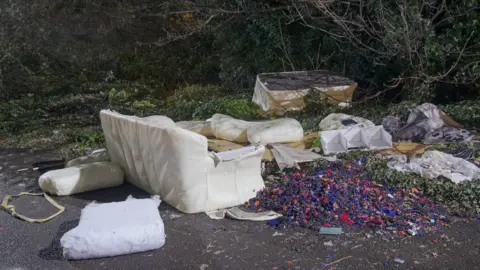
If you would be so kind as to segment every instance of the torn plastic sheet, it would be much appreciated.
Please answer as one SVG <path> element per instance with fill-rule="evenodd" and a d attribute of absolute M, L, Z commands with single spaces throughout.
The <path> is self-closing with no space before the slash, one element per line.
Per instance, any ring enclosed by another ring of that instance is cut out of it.
<path fill-rule="evenodd" d="M 412 158 L 408 164 L 406 156 L 390 156 L 392 160 L 388 162 L 388 167 L 401 172 L 411 172 L 419 174 L 423 177 L 430 179 L 432 179 L 443 176 L 458 184 L 465 181 L 470 181 L 474 179 L 480 179 L 480 168 L 469 162 L 463 159 L 454 157 L 452 155 L 437 151 L 427 151 L 419 158 Z"/>
<path fill-rule="evenodd" d="M 271 144 L 272 150 L 271 150 L 276 162 L 277 162 L 279 169 L 282 170 L 285 168 L 289 168 L 294 167 L 299 168 L 298 163 L 309 162 L 322 158 L 322 156 L 311 151 L 293 148 L 280 144 Z"/>
<path fill-rule="evenodd" d="M 237 207 L 232 207 L 234 208 L 214 210 L 205 213 L 212 219 L 223 219 L 227 216 L 233 219 L 239 220 L 258 221 L 266 221 L 275 219 L 281 217 L 282 215 L 273 211 L 261 212 L 247 212 L 242 210 Z"/>

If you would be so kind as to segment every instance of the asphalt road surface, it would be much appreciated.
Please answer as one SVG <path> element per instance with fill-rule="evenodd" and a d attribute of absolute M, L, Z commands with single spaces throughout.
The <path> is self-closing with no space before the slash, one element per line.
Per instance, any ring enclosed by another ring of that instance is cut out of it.
<path fill-rule="evenodd" d="M 167 237 L 165 246 L 158 250 L 142 253 L 101 259 L 80 261 L 68 261 L 63 258 L 59 240 L 64 233 L 77 225 L 81 209 L 92 200 L 103 202 L 121 201 L 131 194 L 135 197 L 149 197 L 144 192 L 130 185 L 54 199 L 66 208 L 65 212 L 53 220 L 42 224 L 32 224 L 13 217 L 4 211 L 0 211 L 0 270 L 7 269 L 199 269 L 207 270 L 216 269 L 479 269 L 480 261 L 480 220 L 465 220 L 453 218 L 451 226 L 442 232 L 422 237 L 413 237 L 400 240 L 381 236 L 366 230 L 347 230 L 341 237 L 325 236 L 302 229 L 285 230 L 277 232 L 261 222 L 246 222 L 230 220 L 212 220 L 204 214 L 186 215 L 180 214 L 164 203 L 160 206 L 160 212 L 165 224 Z M 31 163 L 57 159 L 58 155 L 51 151 L 30 152 L 26 150 L 0 149 L 0 199 L 9 194 L 17 194 L 23 191 L 39 192 L 37 181 L 40 173 L 31 170 Z M 56 210 L 41 197 L 24 196 L 13 201 L 18 212 L 31 217 L 47 217 Z"/>

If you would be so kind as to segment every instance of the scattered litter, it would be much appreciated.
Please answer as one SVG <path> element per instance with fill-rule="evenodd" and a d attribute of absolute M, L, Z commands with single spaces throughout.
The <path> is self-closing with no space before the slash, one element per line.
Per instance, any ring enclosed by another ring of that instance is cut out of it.
<path fill-rule="evenodd" d="M 324 246 L 327 246 L 332 247 L 335 245 L 331 242 L 333 241 L 327 241 L 329 242 L 324 242 Z"/>
<path fill-rule="evenodd" d="M 449 154 L 438 151 L 427 151 L 419 158 L 412 158 L 409 163 L 405 156 L 389 156 L 392 160 L 388 162 L 388 167 L 401 172 L 410 172 L 417 173 L 428 179 L 433 179 L 442 175 L 447 178 L 458 184 L 459 183 L 465 181 L 470 181 L 474 179 L 480 179 L 480 168 L 469 162 L 461 158 L 457 158 Z"/>
<path fill-rule="evenodd" d="M 405 262 L 406 261 L 400 258 L 396 258 L 395 257 L 394 262 L 401 264 L 404 264 Z"/>
<path fill-rule="evenodd" d="M 74 194 L 106 188 L 116 187 L 123 184 L 124 180 L 124 173 L 120 166 L 114 163 L 108 162 L 97 162 L 95 163 L 78 165 L 58 170 L 49 171 L 40 176 L 39 181 L 39 185 L 44 192 L 59 196 L 66 196 Z"/>
<path fill-rule="evenodd" d="M 82 210 L 79 225 L 73 229 L 64 234 L 60 241 L 63 251 L 64 256 L 68 259 L 72 259 L 76 260 L 98 258 L 129 254 L 157 249 L 163 246 L 165 242 L 164 225 L 159 213 L 158 208 L 161 202 L 158 196 L 146 199 L 135 199 L 130 195 L 125 201 L 99 204 L 95 203 L 90 203 Z"/>
<path fill-rule="evenodd" d="M 321 227 L 319 233 L 322 234 L 334 235 L 338 235 L 342 233 L 342 228 L 337 228 L 325 227 Z"/>
<path fill-rule="evenodd" d="M 444 206 L 431 202 L 418 188 L 402 188 L 385 184 L 380 185 L 368 177 L 368 173 L 366 168 L 367 158 L 363 156 L 361 159 L 332 162 L 320 165 L 321 167 L 308 170 L 287 172 L 283 173 L 283 181 L 272 185 L 258 192 L 256 198 L 249 200 L 246 207 L 260 212 L 268 210 L 272 210 L 282 214 L 282 217 L 266 224 L 270 226 L 282 228 L 300 226 L 315 230 L 321 230 L 320 233 L 330 232 L 333 226 L 336 234 L 342 229 L 334 227 L 345 226 L 369 227 L 381 233 L 408 236 L 409 232 L 416 235 L 431 231 L 436 231 L 447 222 Z"/>
<path fill-rule="evenodd" d="M 172 213 L 169 215 L 169 219 L 172 220 L 177 219 L 183 217 L 183 215 L 178 213 Z"/>
<path fill-rule="evenodd" d="M 327 266 L 331 266 L 331 265 L 339 263 L 344 260 L 351 258 L 353 256 L 347 256 L 345 257 L 340 259 L 332 262 L 330 264 L 329 262 Z"/>
<path fill-rule="evenodd" d="M 361 247 L 362 245 L 361 244 L 356 246 L 355 246 L 350 249 L 355 249 Z"/>
<path fill-rule="evenodd" d="M 17 172 L 29 171 L 27 170 L 30 168 L 25 168 L 17 170 Z"/>
<path fill-rule="evenodd" d="M 201 264 L 203 265 L 200 265 L 199 269 L 202 270 L 204 270 L 210 266 L 206 264 Z"/>
<path fill-rule="evenodd" d="M 222 209 L 206 212 L 207 215 L 212 219 L 222 219 L 226 216 L 236 220 L 262 221 L 265 221 L 275 219 L 281 217 L 282 215 L 277 213 L 273 211 L 257 212 L 247 212 L 240 209 L 236 207 L 233 207 L 228 209 Z"/>
<path fill-rule="evenodd" d="M 17 217 L 28 222 L 35 223 L 42 223 L 53 219 L 64 212 L 65 211 L 65 207 L 61 206 L 45 193 L 35 193 L 21 192 L 20 194 L 16 195 L 6 195 L 2 202 L 1 207 L 8 211 L 13 215 L 11 216 Z M 46 200 L 59 210 L 58 212 L 46 218 L 38 219 L 29 218 L 23 215 L 17 213 L 13 204 L 8 204 L 9 200 L 13 198 L 23 196 L 23 195 L 36 196 L 44 196 Z"/>
<path fill-rule="evenodd" d="M 61 160 L 55 160 L 45 161 L 39 162 L 32 164 L 33 168 L 34 171 L 38 171 L 42 173 L 44 173 L 51 170 L 56 170 L 65 168 L 65 160 L 63 159 L 59 159 Z"/>
<path fill-rule="evenodd" d="M 282 236 L 285 234 L 281 233 L 280 233 L 277 231 L 272 235 L 273 237 L 278 236 Z"/>

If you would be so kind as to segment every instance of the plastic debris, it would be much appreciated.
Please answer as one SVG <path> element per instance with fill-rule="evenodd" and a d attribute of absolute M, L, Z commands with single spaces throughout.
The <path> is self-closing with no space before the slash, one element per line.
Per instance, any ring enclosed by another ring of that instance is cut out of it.
<path fill-rule="evenodd" d="M 333 228 L 325 227 L 321 227 L 320 230 L 320 234 L 325 234 L 338 235 L 342 233 L 342 228 Z"/>
<path fill-rule="evenodd" d="M 406 261 L 400 258 L 396 258 L 395 257 L 394 262 L 401 264 L 404 264 L 405 262 Z"/>
<path fill-rule="evenodd" d="M 324 242 L 324 246 L 333 247 L 334 246 L 332 242 L 333 241 L 327 241 L 329 242 Z"/>
<path fill-rule="evenodd" d="M 367 157 L 363 157 L 359 160 L 352 160 L 324 163 L 321 168 L 306 170 L 297 170 L 283 174 L 283 182 L 269 186 L 257 193 L 256 198 L 251 199 L 246 206 L 250 209 L 260 212 L 270 210 L 280 213 L 284 216 L 268 222 L 267 225 L 277 228 L 295 227 L 299 226 L 323 232 L 327 232 L 335 227 L 344 226 L 369 227 L 384 234 L 391 234 L 405 237 L 411 235 L 421 235 L 431 231 L 437 231 L 448 222 L 443 205 L 434 203 L 424 196 L 420 188 L 401 188 L 384 184 L 380 184 L 369 178 L 365 165 L 367 161 Z"/>

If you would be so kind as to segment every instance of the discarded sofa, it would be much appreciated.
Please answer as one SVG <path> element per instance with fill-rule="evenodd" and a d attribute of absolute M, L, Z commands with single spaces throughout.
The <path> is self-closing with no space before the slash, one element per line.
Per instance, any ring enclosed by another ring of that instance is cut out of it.
<path fill-rule="evenodd" d="M 151 194 L 158 195 L 166 202 L 184 213 L 195 213 L 231 207 L 242 204 L 246 201 L 256 196 L 256 192 L 265 186 L 261 174 L 261 160 L 265 150 L 264 146 L 253 146 L 220 153 L 208 152 L 208 146 L 207 137 L 169 124 L 155 123 L 149 122 L 139 117 L 123 115 L 109 110 L 103 110 L 99 113 L 109 155 L 112 161 L 120 165 L 124 172 L 127 181 Z"/>
<path fill-rule="evenodd" d="M 384 130 L 383 126 L 372 126 L 374 127 L 360 128 L 354 127 L 345 129 L 324 131 L 320 132 L 321 143 L 324 154 L 346 152 L 351 149 L 360 148 L 367 148 L 373 150 L 392 148 L 392 136 Z"/>

